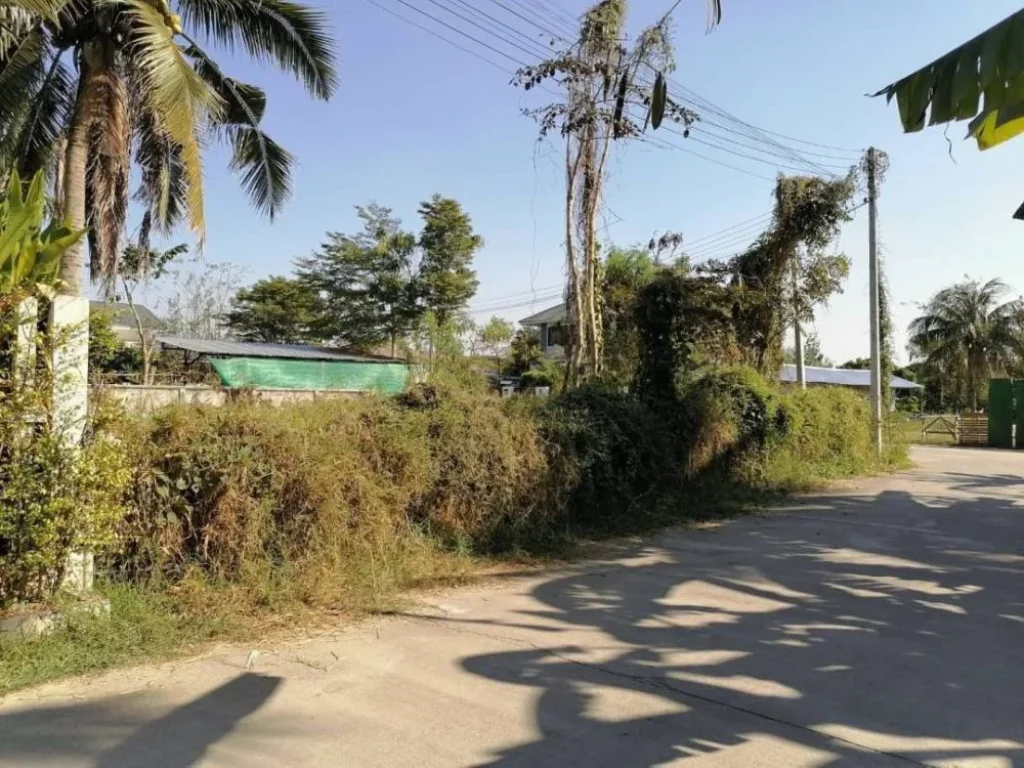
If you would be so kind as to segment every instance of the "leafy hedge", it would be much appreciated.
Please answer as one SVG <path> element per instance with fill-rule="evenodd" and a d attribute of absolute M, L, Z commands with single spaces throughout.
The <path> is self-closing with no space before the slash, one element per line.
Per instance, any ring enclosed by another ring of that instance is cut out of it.
<path fill-rule="evenodd" d="M 422 386 L 401 397 L 272 407 L 238 404 L 218 409 L 174 408 L 133 424 L 123 437 L 136 461 L 130 515 L 117 565 L 130 577 L 178 580 L 196 572 L 264 596 L 284 590 L 307 603 L 335 603 L 391 587 L 444 567 L 443 553 L 533 551 L 555 548 L 573 537 L 640 529 L 652 523 L 712 512 L 686 503 L 691 492 L 700 485 L 703 499 L 731 496 L 737 488 L 793 487 L 819 479 L 881 468 L 871 449 L 867 405 L 859 395 L 840 389 L 782 391 L 747 369 L 728 369 L 691 380 L 671 402 L 654 402 L 601 386 L 584 387 L 545 402 L 525 398 L 508 400 L 452 387 Z"/>

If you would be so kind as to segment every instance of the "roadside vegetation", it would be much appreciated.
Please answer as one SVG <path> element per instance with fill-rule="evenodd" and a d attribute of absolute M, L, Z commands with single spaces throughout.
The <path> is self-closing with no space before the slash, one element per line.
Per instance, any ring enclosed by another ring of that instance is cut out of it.
<path fill-rule="evenodd" d="M 899 439 L 877 455 L 866 400 L 846 389 L 786 390 L 777 384 L 786 328 L 805 322 L 844 285 L 849 260 L 833 248 L 856 187 L 855 178 L 778 177 L 772 222 L 748 249 L 727 261 L 691 266 L 680 234 L 667 232 L 644 246 L 602 249 L 596 229 L 609 146 L 669 119 L 687 126 L 696 116 L 668 98 L 663 70 L 671 69 L 668 15 L 646 30 L 633 48 L 621 49 L 626 2 L 603 0 L 586 14 L 572 51 L 516 76 L 525 89 L 563 75 L 574 79 L 570 103 L 536 110 L 542 133 L 559 133 L 576 168 L 567 191 L 568 316 L 566 368 L 543 357 L 536 335 L 497 318 L 477 326 L 466 313 L 479 284 L 471 261 L 484 242 L 459 202 L 436 194 L 420 205 L 421 230 L 413 234 L 384 206 L 360 207 L 361 231 L 330 234 L 315 253 L 295 261 L 293 272 L 243 288 L 228 264 L 189 274 L 168 297 L 169 326 L 178 334 L 210 338 L 230 332 L 249 341 L 320 344 L 402 356 L 421 365 L 423 380 L 400 395 L 277 407 L 237 401 L 220 408 L 174 407 L 135 417 L 95 404 L 82 438 L 57 419 L 47 354 L 64 341 L 20 317 L 26 299 L 46 305 L 57 292 L 80 293 L 83 242 L 89 242 L 94 277 L 108 294 L 118 285 L 138 320 L 134 297 L 143 283 L 176 274 L 185 249 L 152 250 L 148 237 L 185 222 L 202 232 L 199 131 L 214 126 L 233 146 L 235 166 L 256 208 L 272 216 L 289 194 L 291 157 L 262 133 L 263 91 L 228 79 L 182 30 L 191 28 L 221 42 L 237 38 L 256 58 L 270 58 L 323 99 L 334 90 L 333 56 L 323 16 L 294 3 L 264 22 L 258 11 L 226 12 L 227 4 L 181 3 L 184 18 L 157 12 L 170 6 L 134 0 L 123 4 L 85 2 L 44 21 L 19 3 L 17 34 L 39 36 L 21 88 L 4 92 L 15 109 L 0 130 L 16 146 L 65 155 L 69 178 L 48 207 L 41 192 L 50 164 L 23 152 L 0 153 L 0 176 L 11 176 L 9 195 L 0 210 L 0 550 L 0 610 L 56 605 L 68 617 L 54 634 L 33 642 L 0 639 L 0 693 L 51 678 L 185 652 L 216 638 L 256 638 L 269 625 L 392 609 L 409 589 L 457 583 L 491 560 L 571 555 L 577 542 L 717 517 L 767 505 L 778 495 L 838 478 L 887 470 L 905 460 Z M 89 349 L 92 368 L 151 382 L 169 366 L 146 342 L 136 354 L 121 347 L 108 320 L 96 319 Z M 71 552 L 93 553 L 110 617 L 74 612 L 75 598 L 60 591 Z M 131 137 L 140 148 L 142 222 L 136 242 L 124 248 Z M 499 397 L 491 384 L 506 375 L 553 393 L 549 399 Z M 129 121 L 115 146 L 101 140 L 113 112 Z M 74 74 L 63 65 L 67 32 L 84 51 Z M 177 82 L 191 83 L 190 100 L 156 98 Z M 39 169 L 25 205 L 17 169 Z M 178 66 L 149 71 L 159 50 L 174 52 Z M 80 110 L 74 103 L 96 101 L 100 87 L 112 89 L 101 110 Z M 15 340 L 39 335 L 39 354 L 33 360 Z M 143 98 L 137 106 L 121 98 L 138 85 Z M 104 51 L 125 67 L 107 72 Z M 61 214 L 44 227 L 46 207 Z"/>

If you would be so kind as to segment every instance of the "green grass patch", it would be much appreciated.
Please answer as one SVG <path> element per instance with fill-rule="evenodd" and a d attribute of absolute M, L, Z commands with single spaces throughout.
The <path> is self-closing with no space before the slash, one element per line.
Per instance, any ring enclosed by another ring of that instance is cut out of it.
<path fill-rule="evenodd" d="M 0 694 L 58 678 L 83 674 L 150 660 L 172 658 L 211 640 L 230 636 L 242 631 L 244 624 L 239 616 L 230 611 L 221 611 L 216 617 L 207 611 L 197 610 L 198 605 L 169 595 L 124 584 L 101 586 L 98 591 L 110 599 L 111 607 L 109 615 L 73 615 L 55 633 L 33 640 L 22 640 L 11 636 L 0 638 Z"/>

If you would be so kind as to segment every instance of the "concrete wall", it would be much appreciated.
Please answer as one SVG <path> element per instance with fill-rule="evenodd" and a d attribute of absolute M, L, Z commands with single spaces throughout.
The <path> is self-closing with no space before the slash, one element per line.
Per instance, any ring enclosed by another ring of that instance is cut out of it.
<path fill-rule="evenodd" d="M 102 394 L 110 397 L 132 413 L 148 413 L 171 404 L 186 404 L 210 406 L 220 406 L 232 399 L 248 398 L 273 405 L 329 399 L 341 399 L 359 396 L 362 392 L 299 390 L 230 390 L 198 385 L 154 385 L 150 386 L 112 385 L 93 390 L 94 394 Z"/>

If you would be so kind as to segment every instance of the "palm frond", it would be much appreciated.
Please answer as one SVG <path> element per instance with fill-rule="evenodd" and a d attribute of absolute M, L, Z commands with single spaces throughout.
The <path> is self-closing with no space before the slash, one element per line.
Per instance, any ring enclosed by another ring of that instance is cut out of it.
<path fill-rule="evenodd" d="M 223 105 L 217 94 L 192 68 L 173 38 L 173 32 L 166 24 L 163 16 L 145 0 L 126 0 L 128 12 L 134 15 L 136 23 L 131 43 L 134 58 L 140 70 L 150 108 L 157 114 L 170 139 L 179 147 L 181 164 L 186 182 L 190 227 L 202 241 L 205 236 L 202 160 L 198 133 L 209 120 L 219 114 Z"/>
<path fill-rule="evenodd" d="M 194 44 L 185 51 L 193 60 L 197 73 L 215 89 L 225 102 L 226 107 L 216 127 L 223 128 L 233 148 L 232 169 L 241 173 L 243 186 L 257 210 L 273 219 L 292 192 L 291 177 L 295 158 L 276 143 L 259 128 L 266 106 L 266 93 L 258 87 L 238 82 L 225 76 L 205 52 Z"/>
<path fill-rule="evenodd" d="M 49 19 L 55 19 L 59 11 L 65 4 L 66 0 L 0 0 L 0 9 L 22 10 Z"/>
<path fill-rule="evenodd" d="M 0 51 L 0 133 L 17 123 L 18 116 L 26 112 L 26 94 L 31 92 L 34 85 L 42 75 L 45 49 L 45 36 L 38 25 L 31 28 L 4 50 Z"/>
<path fill-rule="evenodd" d="M 337 76 L 334 65 L 334 41 L 324 12 L 287 0 L 178 0 L 185 24 L 218 42 L 229 46 L 242 45 L 255 59 L 272 61 L 296 76 L 314 96 L 326 100 L 332 96 L 337 86 Z"/>
<path fill-rule="evenodd" d="M 256 127 L 239 125 L 226 127 L 233 149 L 231 168 L 241 174 L 242 184 L 254 206 L 272 219 L 292 192 L 292 170 L 294 163 L 293 156 Z"/>
<path fill-rule="evenodd" d="M 55 55 L 44 78 L 31 97 L 32 110 L 19 130 L 16 147 L 18 167 L 23 177 L 29 177 L 39 170 L 44 170 L 52 167 L 59 149 L 59 141 L 66 127 L 69 114 L 74 102 L 75 85 L 59 57 Z"/>
<path fill-rule="evenodd" d="M 167 234 L 179 224 L 188 206 L 188 189 L 179 146 L 172 141 L 160 118 L 143 104 L 136 115 L 135 124 L 136 149 L 135 160 L 141 171 L 140 185 L 134 198 L 144 205 L 159 232 Z"/>

